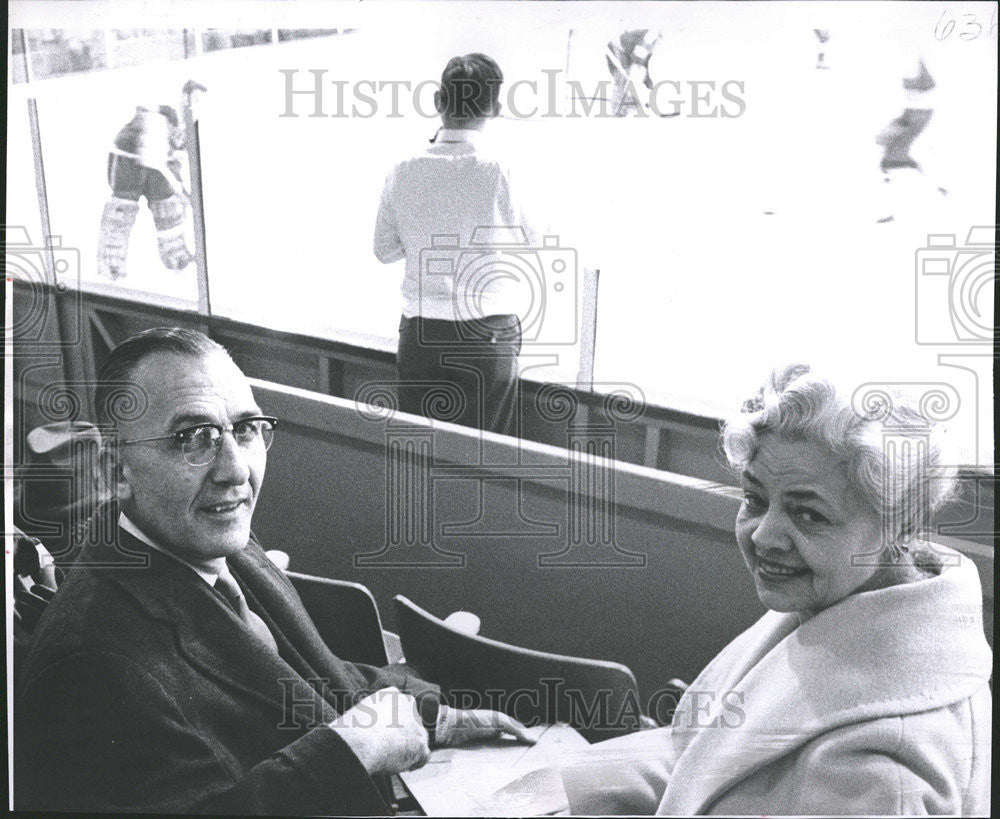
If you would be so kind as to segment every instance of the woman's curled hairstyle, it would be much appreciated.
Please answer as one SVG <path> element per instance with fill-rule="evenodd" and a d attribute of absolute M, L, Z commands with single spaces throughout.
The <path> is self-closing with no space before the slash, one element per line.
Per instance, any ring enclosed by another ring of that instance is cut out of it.
<path fill-rule="evenodd" d="M 762 434 L 773 433 L 789 439 L 802 439 L 824 446 L 842 467 L 854 488 L 871 504 L 881 518 L 885 546 L 899 557 L 917 533 L 928 527 L 931 516 L 951 494 L 954 485 L 955 467 L 943 465 L 940 429 L 922 413 L 916 396 L 882 386 L 861 396 L 859 389 L 849 393 L 803 364 L 792 364 L 772 371 L 769 383 L 743 405 L 741 412 L 724 421 L 722 432 L 722 446 L 731 468 L 739 474 L 755 456 Z"/>

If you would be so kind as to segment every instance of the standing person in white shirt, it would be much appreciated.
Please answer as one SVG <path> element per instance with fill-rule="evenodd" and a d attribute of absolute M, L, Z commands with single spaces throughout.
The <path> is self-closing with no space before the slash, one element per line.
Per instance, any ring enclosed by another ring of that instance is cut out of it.
<path fill-rule="evenodd" d="M 385 264 L 406 258 L 398 357 L 400 409 L 505 434 L 515 433 L 514 416 L 521 336 L 518 308 L 522 283 L 488 237 L 502 234 L 504 244 L 523 244 L 533 235 L 513 195 L 509 168 L 477 144 L 488 121 L 500 113 L 499 91 L 504 75 L 495 61 L 481 53 L 452 58 L 445 67 L 434 102 L 443 122 L 430 147 L 396 165 L 386 180 L 377 217 L 373 244 L 375 256 Z"/>

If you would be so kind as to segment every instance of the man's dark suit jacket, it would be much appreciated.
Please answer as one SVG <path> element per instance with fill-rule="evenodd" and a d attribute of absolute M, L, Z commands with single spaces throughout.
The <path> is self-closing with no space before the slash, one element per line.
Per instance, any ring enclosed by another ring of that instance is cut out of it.
<path fill-rule="evenodd" d="M 87 547 L 43 615 L 32 638 L 15 707 L 15 799 L 17 808 L 80 811 L 125 811 L 302 814 L 384 814 L 388 810 L 375 785 L 344 741 L 325 724 L 369 692 L 393 685 L 418 697 L 425 722 L 432 725 L 438 709 L 439 690 L 398 669 L 380 669 L 339 660 L 324 644 L 292 586 L 254 541 L 227 563 L 245 591 L 249 606 L 265 620 L 278 642 L 280 658 L 254 639 L 225 599 L 190 568 L 152 549 L 118 528 L 119 546 L 147 566 L 122 568 L 122 552 L 109 544 Z M 118 568 L 95 565 L 102 561 L 119 563 Z"/>

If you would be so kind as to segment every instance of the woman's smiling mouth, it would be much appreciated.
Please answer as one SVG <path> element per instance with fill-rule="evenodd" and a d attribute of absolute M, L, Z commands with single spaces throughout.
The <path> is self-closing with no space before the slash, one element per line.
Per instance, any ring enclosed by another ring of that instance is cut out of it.
<path fill-rule="evenodd" d="M 793 566 L 769 560 L 755 553 L 758 571 L 767 578 L 777 578 L 781 579 L 795 577 L 805 574 L 810 570 L 804 566 Z"/>

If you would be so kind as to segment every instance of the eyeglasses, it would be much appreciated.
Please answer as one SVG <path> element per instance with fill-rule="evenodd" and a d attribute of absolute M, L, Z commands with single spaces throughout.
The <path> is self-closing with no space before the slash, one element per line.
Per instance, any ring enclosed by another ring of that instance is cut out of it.
<path fill-rule="evenodd" d="M 182 429 L 172 434 L 128 441 L 118 441 L 119 445 L 127 445 L 165 440 L 173 440 L 180 449 L 186 463 L 193 466 L 207 465 L 214 460 L 221 448 L 223 432 L 230 432 L 239 446 L 244 449 L 250 450 L 262 445 L 265 451 L 270 448 L 278 419 L 273 417 L 261 416 L 253 416 L 235 422 L 227 426 L 215 424 L 200 424 Z"/>

